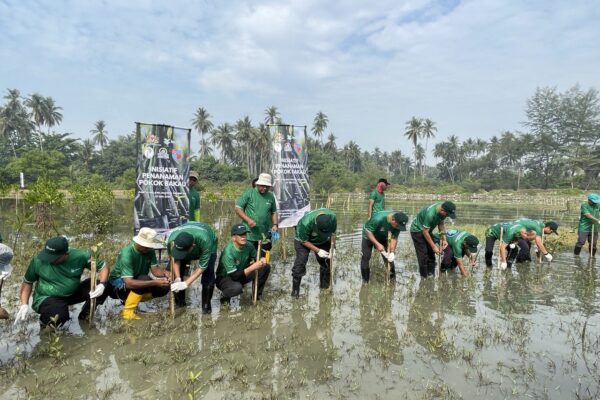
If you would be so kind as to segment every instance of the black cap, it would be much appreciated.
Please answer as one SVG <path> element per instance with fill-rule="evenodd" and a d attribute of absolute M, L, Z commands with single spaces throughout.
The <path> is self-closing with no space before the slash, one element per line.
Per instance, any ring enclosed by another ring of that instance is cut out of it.
<path fill-rule="evenodd" d="M 553 221 L 550 221 L 545 223 L 545 226 L 550 228 L 552 231 L 554 233 L 558 235 L 558 233 L 557 231 L 559 224 Z"/>
<path fill-rule="evenodd" d="M 464 242 L 467 244 L 469 252 L 471 253 L 475 253 L 477 252 L 477 248 L 479 244 L 479 240 L 474 235 L 470 235 L 466 237 Z"/>
<path fill-rule="evenodd" d="M 391 185 L 387 180 L 386 178 L 380 178 L 378 181 L 378 183 L 382 183 L 382 182 L 386 184 L 387 185 Z"/>
<path fill-rule="evenodd" d="M 58 258 L 67 253 L 69 248 L 68 241 L 65 237 L 61 236 L 57 236 L 49 239 L 46 243 L 44 248 L 38 255 L 39 259 L 44 262 L 51 263 L 55 262 Z"/>
<path fill-rule="evenodd" d="M 316 225 L 318 230 L 324 233 L 331 233 L 333 230 L 332 217 L 326 214 L 321 214 L 316 217 Z"/>
<path fill-rule="evenodd" d="M 401 212 L 394 212 L 393 217 L 393 218 L 398 225 L 398 230 L 401 231 L 406 231 L 406 225 L 408 221 L 408 216 L 405 214 Z"/>
<path fill-rule="evenodd" d="M 442 203 L 442 207 L 450 218 L 455 219 L 456 217 L 455 210 L 456 212 L 456 207 L 454 203 L 450 201 L 446 201 Z"/>
<path fill-rule="evenodd" d="M 182 232 L 174 239 L 172 247 L 172 255 L 175 260 L 181 260 L 186 258 L 194 244 L 194 237 L 190 234 L 186 232 Z"/>
<path fill-rule="evenodd" d="M 245 234 L 247 233 L 247 229 L 245 225 L 241 224 L 235 224 L 237 225 L 233 225 L 231 229 L 231 235 L 240 235 Z"/>

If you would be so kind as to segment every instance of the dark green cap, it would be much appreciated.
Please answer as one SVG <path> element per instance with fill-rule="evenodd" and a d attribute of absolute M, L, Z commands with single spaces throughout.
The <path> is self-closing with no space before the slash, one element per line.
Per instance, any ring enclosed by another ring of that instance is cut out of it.
<path fill-rule="evenodd" d="M 467 244 L 468 249 L 470 253 L 474 254 L 476 253 L 478 249 L 479 241 L 475 236 L 471 235 L 470 235 L 466 237 L 464 242 Z"/>
<path fill-rule="evenodd" d="M 246 234 L 248 230 L 247 229 L 245 225 L 241 224 L 237 224 L 231 227 L 231 235 L 241 235 Z"/>
<path fill-rule="evenodd" d="M 333 230 L 332 217 L 326 214 L 321 214 L 316 217 L 316 225 L 318 230 L 323 233 L 331 233 Z"/>
<path fill-rule="evenodd" d="M 38 254 L 38 258 L 42 261 L 48 263 L 52 263 L 56 261 L 61 256 L 68 253 L 68 247 L 69 249 L 68 241 L 65 237 L 61 236 L 57 236 L 49 239 L 46 243 L 44 249 Z"/>
<path fill-rule="evenodd" d="M 401 231 L 406 231 L 406 225 L 408 221 L 408 216 L 402 212 L 394 212 L 393 217 L 393 218 L 398 225 L 398 230 Z"/>
<path fill-rule="evenodd" d="M 446 212 L 450 218 L 455 219 L 456 217 L 455 210 L 456 212 L 456 207 L 454 203 L 450 201 L 444 201 L 446 202 L 442 203 L 442 207 Z"/>
<path fill-rule="evenodd" d="M 554 233 L 558 235 L 558 233 L 557 231 L 559 224 L 553 221 L 550 221 L 545 223 L 545 226 L 550 228 L 552 231 Z"/>
<path fill-rule="evenodd" d="M 186 232 L 182 232 L 174 239 L 172 247 L 172 255 L 175 260 L 181 260 L 185 259 L 191 250 L 191 249 L 194 244 L 194 237 L 190 234 Z"/>

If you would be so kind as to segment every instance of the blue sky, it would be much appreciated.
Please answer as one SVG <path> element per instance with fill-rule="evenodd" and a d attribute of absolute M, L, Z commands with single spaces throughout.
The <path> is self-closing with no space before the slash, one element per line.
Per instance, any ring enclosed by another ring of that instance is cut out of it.
<path fill-rule="evenodd" d="M 337 136 L 339 145 L 354 139 L 362 148 L 402 149 L 409 154 L 412 148 L 403 135 L 405 122 L 413 116 L 433 118 L 439 130 L 434 143 L 450 136 L 488 138 L 505 130 L 522 129 L 526 101 L 538 87 L 555 86 L 562 91 L 578 83 L 583 88 L 600 88 L 600 1 L 422 0 L 276 1 L 64 1 L 0 0 L 0 89 L 17 88 L 24 96 L 34 92 L 53 97 L 63 109 L 64 119 L 58 130 L 86 138 L 95 121 L 105 119 L 110 138 L 133 131 L 135 121 L 163 123 L 190 128 L 193 112 L 202 105 L 212 114 L 215 125 L 248 115 L 255 124 L 263 120 L 266 107 L 276 105 L 286 122 L 310 126 L 317 110 L 329 116 L 329 130 Z M 198 151 L 197 139 L 191 149 Z"/>

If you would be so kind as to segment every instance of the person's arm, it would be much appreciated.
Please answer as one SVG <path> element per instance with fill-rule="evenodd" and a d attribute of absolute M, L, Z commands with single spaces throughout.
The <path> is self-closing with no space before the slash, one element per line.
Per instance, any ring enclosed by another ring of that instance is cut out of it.
<path fill-rule="evenodd" d="M 445 224 L 443 220 L 438 224 L 438 230 L 440 234 L 440 249 L 444 249 L 448 244 L 446 236 L 446 233 Z"/>
<path fill-rule="evenodd" d="M 469 275 L 468 271 L 465 270 L 464 264 L 462 259 L 456 258 L 457 264 L 462 276 L 466 276 L 465 277 Z"/>
<path fill-rule="evenodd" d="M 251 275 L 254 271 L 259 269 L 263 267 L 267 264 L 266 259 L 264 256 L 257 261 L 253 263 L 249 266 L 243 270 L 245 276 L 247 277 Z"/>
<path fill-rule="evenodd" d="M 546 255 L 548 252 L 542 241 L 540 236 L 536 236 L 535 239 L 535 243 L 537 247 L 541 252 L 542 255 Z"/>
<path fill-rule="evenodd" d="M 387 251 L 385 247 L 378 241 L 377 240 L 374 234 L 370 231 L 366 229 L 365 228 L 366 235 L 370 242 L 375 246 L 376 250 L 380 252 Z"/>
<path fill-rule="evenodd" d="M 33 284 L 28 282 L 22 282 L 20 290 L 20 294 L 19 296 L 21 305 L 26 305 L 29 303 L 29 299 L 32 291 Z"/>
<path fill-rule="evenodd" d="M 503 239 L 499 244 L 500 256 L 502 262 L 506 262 L 507 260 L 507 244 L 506 244 Z"/>
<path fill-rule="evenodd" d="M 272 229 L 273 231 L 277 231 L 278 229 L 278 216 L 277 212 L 273 212 L 271 216 L 272 222 Z"/>
<path fill-rule="evenodd" d="M 432 238 L 430 233 L 429 228 L 423 228 L 422 231 L 424 237 L 426 241 L 430 247 L 434 252 L 435 253 L 441 253 L 441 247 L 438 247 L 434 242 Z"/>
<path fill-rule="evenodd" d="M 108 265 L 106 263 L 101 270 L 99 272 L 97 279 L 100 283 L 105 284 L 107 283 L 109 277 L 110 269 Z"/>
<path fill-rule="evenodd" d="M 155 265 L 150 267 L 150 272 L 158 279 L 142 280 L 136 279 L 132 277 L 123 277 L 123 281 L 126 288 L 131 289 L 140 289 L 157 286 L 160 287 L 169 286 L 170 283 L 165 273 L 166 272 Z"/>
<path fill-rule="evenodd" d="M 600 221 L 600 219 L 595 217 L 590 213 L 586 213 L 585 215 L 584 213 L 584 218 L 585 217 L 592 221 L 592 222 L 596 222 L 596 223 Z"/>
<path fill-rule="evenodd" d="M 236 215 L 238 215 L 241 219 L 247 223 L 250 228 L 254 228 L 256 226 L 256 222 L 252 219 L 245 213 L 243 209 L 236 206 L 235 209 Z"/>
<path fill-rule="evenodd" d="M 312 251 L 316 253 L 318 253 L 321 249 L 316 246 L 309 241 L 305 241 L 301 243 L 303 244 L 302 245 Z"/>
<path fill-rule="evenodd" d="M 393 253 L 395 252 L 397 245 L 397 238 L 396 238 L 392 236 L 389 246 L 390 252 Z"/>
<path fill-rule="evenodd" d="M 368 208 L 368 218 L 369 220 L 372 216 L 372 211 L 374 203 L 374 201 L 373 199 L 369 199 Z"/>

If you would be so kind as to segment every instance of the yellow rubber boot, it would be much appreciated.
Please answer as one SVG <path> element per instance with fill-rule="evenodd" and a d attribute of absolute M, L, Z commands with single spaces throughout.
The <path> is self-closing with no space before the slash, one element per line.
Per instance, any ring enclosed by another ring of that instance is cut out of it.
<path fill-rule="evenodd" d="M 122 314 L 122 318 L 125 320 L 137 320 L 142 319 L 135 313 L 135 309 L 142 299 L 143 296 L 132 291 L 130 291 L 123 307 Z"/>

